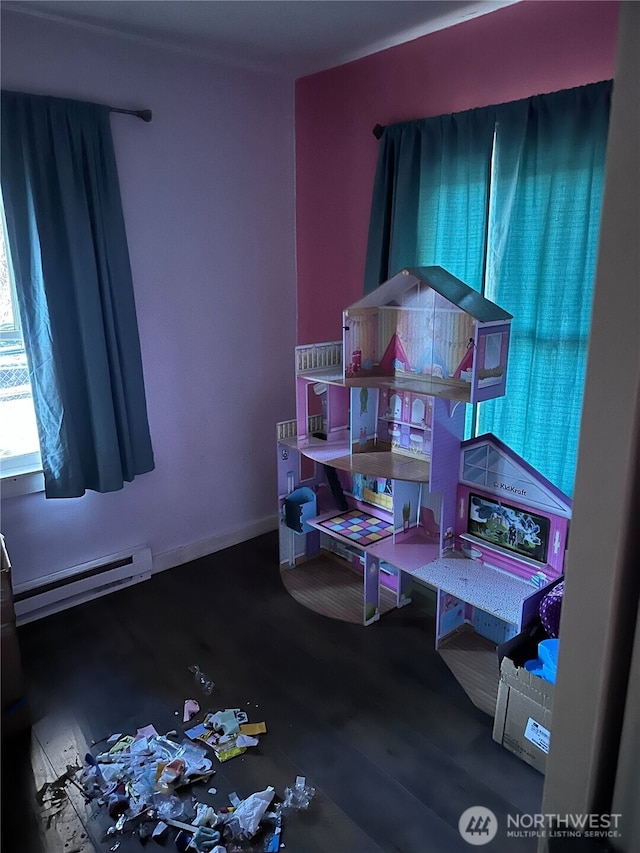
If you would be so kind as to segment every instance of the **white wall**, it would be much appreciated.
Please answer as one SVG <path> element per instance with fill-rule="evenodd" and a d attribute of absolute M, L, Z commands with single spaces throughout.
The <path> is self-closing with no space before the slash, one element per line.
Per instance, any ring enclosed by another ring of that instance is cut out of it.
<path fill-rule="evenodd" d="M 7 11 L 2 16 L 2 88 L 95 101 L 121 107 L 153 109 L 152 124 L 117 114 L 112 118 L 137 305 L 150 425 L 157 468 L 114 493 L 64 500 L 46 500 L 41 493 L 3 500 L 1 524 L 14 568 L 14 585 L 140 544 L 151 546 L 155 568 L 165 568 L 275 527 L 275 422 L 294 414 L 292 369 L 295 326 L 293 84 L 281 77 L 232 68 L 116 36 Z"/>

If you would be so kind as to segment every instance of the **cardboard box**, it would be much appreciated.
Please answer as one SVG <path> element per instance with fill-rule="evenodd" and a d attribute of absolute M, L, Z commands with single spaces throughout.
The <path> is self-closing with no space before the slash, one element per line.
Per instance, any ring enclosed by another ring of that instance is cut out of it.
<path fill-rule="evenodd" d="M 548 681 L 530 673 L 522 665 L 525 660 L 538 657 L 534 646 L 532 651 L 530 647 L 502 657 L 493 733 L 493 739 L 502 745 L 530 765 L 544 774 L 550 743 L 554 690 L 554 685 Z"/>

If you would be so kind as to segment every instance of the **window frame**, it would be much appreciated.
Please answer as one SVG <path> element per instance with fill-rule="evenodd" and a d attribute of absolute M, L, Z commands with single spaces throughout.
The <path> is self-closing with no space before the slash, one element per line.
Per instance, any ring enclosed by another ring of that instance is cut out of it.
<path fill-rule="evenodd" d="M 30 452 L 0 458 L 0 498 L 4 498 L 44 491 L 44 480 L 40 447 Z M 9 289 L 9 295 L 13 320 L 13 328 L 0 329 L 0 340 L 11 338 L 19 339 L 24 352 L 24 340 L 19 311 L 17 305 L 17 295 L 12 268 L 4 215 L 3 205 L 0 211 L 2 218 L 2 232 L 0 236 L 4 244 L 4 251 Z"/>

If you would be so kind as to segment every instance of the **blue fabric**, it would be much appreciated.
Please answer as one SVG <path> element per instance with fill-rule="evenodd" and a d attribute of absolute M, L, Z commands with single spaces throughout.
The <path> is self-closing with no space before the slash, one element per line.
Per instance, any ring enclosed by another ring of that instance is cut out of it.
<path fill-rule="evenodd" d="M 514 315 L 505 397 L 467 408 L 466 437 L 492 432 L 569 495 L 573 491 L 600 215 L 612 81 L 605 82 L 452 115 L 387 126 L 383 132 L 373 193 L 364 289 L 368 293 L 406 265 L 440 265 Z"/>
<path fill-rule="evenodd" d="M 492 432 L 569 495 L 573 493 L 596 263 L 610 102 L 611 82 L 604 82 L 504 105 L 498 109 L 491 202 L 485 295 L 513 314 L 506 397 L 479 404 L 478 433 Z"/>
<path fill-rule="evenodd" d="M 491 155 L 495 122 L 495 111 L 486 109 L 391 125 L 384 129 L 374 185 L 365 276 L 365 293 L 374 289 L 405 266 L 440 265 L 478 291 L 482 288 L 485 258 Z"/>
<path fill-rule="evenodd" d="M 61 99 L 2 91 L 2 188 L 11 258 L 33 387 L 47 497 L 76 497 L 88 489 L 103 492 L 119 489 L 137 475 L 154 469 L 148 422 L 134 296 L 117 172 L 107 107 Z"/>

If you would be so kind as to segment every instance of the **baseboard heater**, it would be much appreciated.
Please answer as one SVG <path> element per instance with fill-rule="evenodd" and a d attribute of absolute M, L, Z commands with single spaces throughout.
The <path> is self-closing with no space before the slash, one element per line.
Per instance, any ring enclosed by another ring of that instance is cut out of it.
<path fill-rule="evenodd" d="M 125 552 L 112 555 L 58 572 L 38 581 L 19 584 L 14 587 L 14 604 L 17 624 L 21 625 L 88 601 L 150 578 L 152 573 L 152 560 L 150 548 L 142 547 Z"/>

